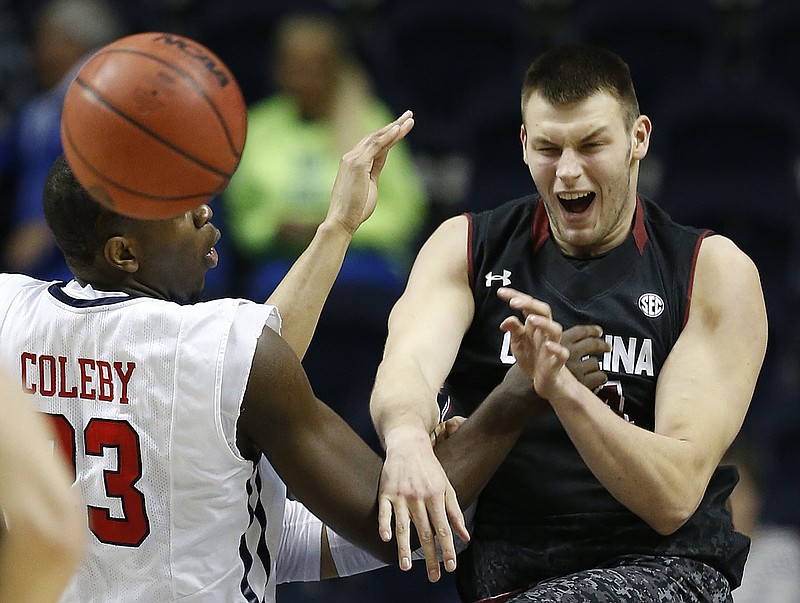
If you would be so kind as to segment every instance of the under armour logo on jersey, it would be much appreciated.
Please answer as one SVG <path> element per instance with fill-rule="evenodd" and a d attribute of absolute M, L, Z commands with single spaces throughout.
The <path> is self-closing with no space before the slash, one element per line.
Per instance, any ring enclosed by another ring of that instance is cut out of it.
<path fill-rule="evenodd" d="M 504 269 L 502 275 L 496 275 L 492 272 L 488 273 L 485 277 L 486 281 L 486 288 L 491 287 L 492 281 L 501 281 L 502 286 L 509 286 L 511 283 L 510 277 L 512 272 Z"/>
<path fill-rule="evenodd" d="M 663 299 L 658 294 L 652 293 L 646 293 L 641 295 L 638 301 L 638 305 L 641 311 L 648 317 L 655 318 L 661 315 L 665 306 Z"/>

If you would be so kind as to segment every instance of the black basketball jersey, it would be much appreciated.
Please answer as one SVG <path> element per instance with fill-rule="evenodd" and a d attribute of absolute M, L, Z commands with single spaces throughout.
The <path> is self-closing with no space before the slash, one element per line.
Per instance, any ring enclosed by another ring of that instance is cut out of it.
<path fill-rule="evenodd" d="M 632 231 L 624 243 L 599 258 L 581 259 L 566 257 L 552 239 L 544 206 L 536 196 L 528 196 L 478 214 L 469 214 L 469 273 L 475 304 L 475 315 L 444 388 L 455 411 L 469 414 L 501 380 L 514 360 L 510 350 L 510 336 L 498 330 L 501 322 L 512 311 L 495 293 L 499 286 L 511 286 L 550 304 L 554 318 L 566 328 L 578 324 L 599 324 L 612 348 L 600 361 L 610 380 L 596 392 L 620 417 L 644 429 L 653 431 L 655 391 L 658 374 L 687 320 L 697 254 L 702 240 L 710 232 L 677 225 L 653 201 L 638 198 Z M 461 587 L 479 575 L 481 540 L 504 541 L 520 547 L 526 553 L 520 557 L 517 547 L 508 568 L 519 566 L 517 572 L 509 571 L 506 591 L 550 577 L 597 566 L 622 554 L 682 555 L 697 558 L 723 571 L 734 585 L 740 581 L 749 541 L 734 531 L 725 503 L 738 478 L 734 467 L 720 467 L 712 479 L 701 506 L 688 523 L 671 536 L 661 536 L 611 496 L 588 469 L 551 408 L 529 426 L 479 498 L 472 550 L 459 565 Z"/>

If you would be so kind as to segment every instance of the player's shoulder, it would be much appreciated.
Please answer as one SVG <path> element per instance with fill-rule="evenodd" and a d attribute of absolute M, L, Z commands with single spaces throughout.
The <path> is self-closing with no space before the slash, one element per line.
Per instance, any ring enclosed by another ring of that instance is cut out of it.
<path fill-rule="evenodd" d="M 46 288 L 50 283 L 23 274 L 13 273 L 0 273 L 0 297 L 9 297 L 17 294 L 22 291 L 31 291 L 37 288 Z"/>
<path fill-rule="evenodd" d="M 717 233 L 713 233 L 703 238 L 698 255 L 698 262 L 702 262 L 711 267 L 728 272 L 736 272 L 757 273 L 757 267 L 749 255 L 745 252 L 729 237 Z"/>
<path fill-rule="evenodd" d="M 214 321 L 219 320 L 230 321 L 234 315 L 241 314 L 248 316 L 259 314 L 269 315 L 272 307 L 249 300 L 240 298 L 226 297 L 195 302 L 188 304 L 177 304 L 173 302 L 167 302 L 161 306 L 161 310 L 167 312 L 178 312 L 188 319 Z"/>
<path fill-rule="evenodd" d="M 26 275 L 17 273 L 8 273 L 0 272 L 0 282 L 4 285 L 23 287 L 21 286 L 31 286 L 43 283 L 44 282 Z"/>

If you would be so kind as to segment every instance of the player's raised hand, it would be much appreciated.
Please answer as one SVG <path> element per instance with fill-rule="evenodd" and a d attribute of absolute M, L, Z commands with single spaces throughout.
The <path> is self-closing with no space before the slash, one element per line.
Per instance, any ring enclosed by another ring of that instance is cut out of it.
<path fill-rule="evenodd" d="M 377 184 L 382 169 L 387 159 L 387 155 L 392 146 L 404 138 L 414 126 L 412 111 L 406 111 L 392 122 L 366 135 L 349 151 L 342 156 L 336 178 L 333 186 L 327 218 L 337 221 L 351 234 L 368 218 L 372 215 L 377 203 Z"/>

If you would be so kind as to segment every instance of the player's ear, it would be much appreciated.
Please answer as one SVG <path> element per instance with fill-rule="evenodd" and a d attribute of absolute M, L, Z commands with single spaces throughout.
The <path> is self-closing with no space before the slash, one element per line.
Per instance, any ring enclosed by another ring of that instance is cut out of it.
<path fill-rule="evenodd" d="M 520 140 L 522 148 L 523 161 L 526 165 L 528 164 L 527 151 L 527 131 L 523 122 L 520 129 Z"/>
<path fill-rule="evenodd" d="M 633 138 L 631 152 L 631 160 L 641 160 L 646 156 L 649 147 L 650 136 L 652 131 L 652 125 L 650 119 L 644 115 L 640 115 L 635 122 L 633 130 Z"/>
<path fill-rule="evenodd" d="M 113 267 L 129 273 L 135 273 L 138 269 L 138 260 L 132 250 L 129 239 L 125 236 L 113 236 L 108 239 L 104 246 L 104 256 L 106 261 Z"/>

